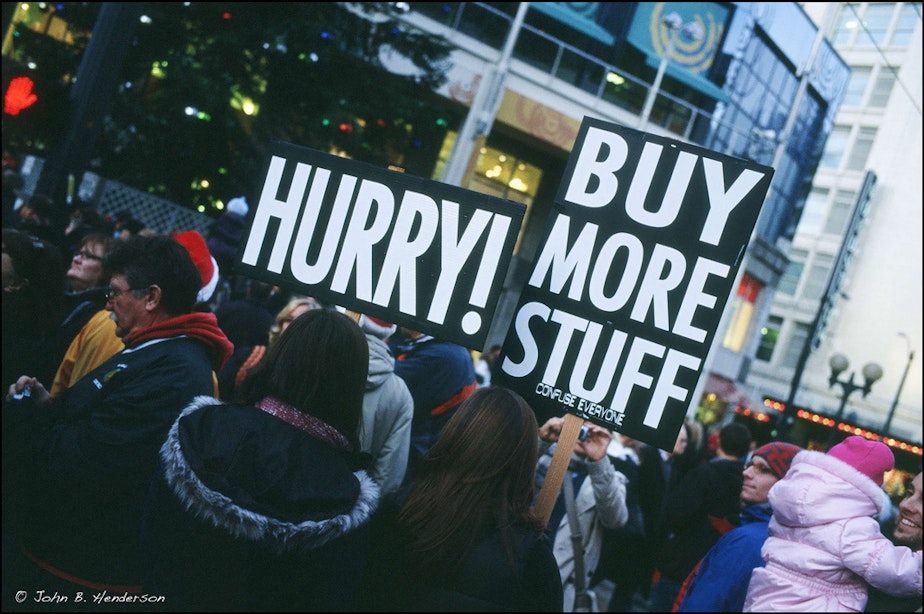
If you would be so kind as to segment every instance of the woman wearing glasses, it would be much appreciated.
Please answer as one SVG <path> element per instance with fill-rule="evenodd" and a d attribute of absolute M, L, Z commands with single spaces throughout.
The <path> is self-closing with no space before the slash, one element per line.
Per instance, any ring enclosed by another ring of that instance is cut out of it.
<path fill-rule="evenodd" d="M 110 276 L 105 264 L 105 258 L 118 241 L 111 236 L 98 232 L 86 234 L 73 255 L 65 277 L 69 288 L 64 302 L 68 313 L 57 332 L 53 353 L 57 366 L 51 391 L 52 397 L 56 397 L 81 377 L 106 359 L 123 349 L 123 343 L 114 333 L 114 324 L 105 308 L 107 290 Z"/>

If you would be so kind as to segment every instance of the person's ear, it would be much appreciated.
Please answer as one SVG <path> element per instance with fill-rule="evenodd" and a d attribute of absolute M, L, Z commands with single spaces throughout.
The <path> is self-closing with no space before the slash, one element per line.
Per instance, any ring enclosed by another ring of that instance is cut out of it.
<path fill-rule="evenodd" d="M 145 309 L 148 311 L 154 311 L 159 307 L 162 297 L 162 290 L 158 285 L 153 284 L 146 289 L 147 293 L 145 297 Z"/>

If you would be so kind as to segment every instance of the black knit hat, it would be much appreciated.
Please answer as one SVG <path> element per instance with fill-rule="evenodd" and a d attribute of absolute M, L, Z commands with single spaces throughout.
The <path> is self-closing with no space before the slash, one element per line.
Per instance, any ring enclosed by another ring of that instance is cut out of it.
<path fill-rule="evenodd" d="M 2 234 L 4 250 L 9 256 L 16 274 L 20 279 L 29 280 L 34 283 L 44 278 L 52 278 L 62 274 L 62 259 L 58 249 L 26 233 L 14 229 L 4 228 Z"/>

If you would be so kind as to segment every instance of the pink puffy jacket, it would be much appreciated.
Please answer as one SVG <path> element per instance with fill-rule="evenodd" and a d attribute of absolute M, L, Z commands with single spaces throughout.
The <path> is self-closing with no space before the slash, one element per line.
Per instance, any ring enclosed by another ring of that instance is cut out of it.
<path fill-rule="evenodd" d="M 817 451 L 802 451 L 795 457 L 787 475 L 769 490 L 769 500 L 773 511 L 768 537 L 761 551 L 767 567 L 754 569 L 744 606 L 744 612 L 863 612 L 867 600 L 866 582 L 895 596 L 922 595 L 922 553 L 906 547 L 896 547 L 883 535 L 875 518 L 889 503 L 887 494 L 867 476 L 838 459 Z"/>

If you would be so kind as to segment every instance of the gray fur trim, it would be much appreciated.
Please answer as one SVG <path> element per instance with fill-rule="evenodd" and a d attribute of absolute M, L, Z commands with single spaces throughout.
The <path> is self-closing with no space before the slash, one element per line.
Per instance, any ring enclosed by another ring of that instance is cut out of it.
<path fill-rule="evenodd" d="M 228 497 L 205 486 L 188 464 L 181 450 L 178 432 L 179 418 L 208 406 L 224 404 L 211 396 L 197 396 L 182 412 L 171 428 L 161 449 L 165 478 L 171 490 L 186 509 L 198 519 L 226 532 L 234 538 L 263 543 L 267 548 L 278 553 L 291 550 L 308 550 L 317 548 L 353 530 L 369 520 L 378 505 L 380 495 L 378 485 L 362 470 L 353 473 L 360 482 L 360 494 L 352 511 L 321 521 L 308 521 L 297 523 L 286 522 L 251 511 L 234 504 Z"/>

